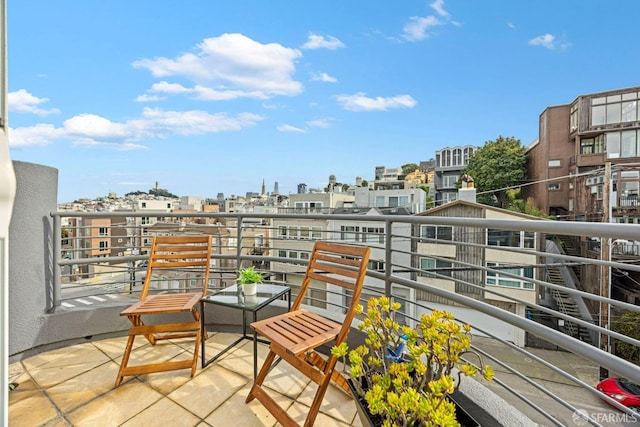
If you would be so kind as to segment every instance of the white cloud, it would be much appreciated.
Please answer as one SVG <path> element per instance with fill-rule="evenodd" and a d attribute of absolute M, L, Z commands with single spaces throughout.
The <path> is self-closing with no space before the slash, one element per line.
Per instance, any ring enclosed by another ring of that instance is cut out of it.
<path fill-rule="evenodd" d="M 48 102 L 49 98 L 40 98 L 33 95 L 24 89 L 21 89 L 17 91 L 8 93 L 8 105 L 11 112 L 20 113 L 28 113 L 43 116 L 52 114 L 56 114 L 60 112 L 58 109 L 54 108 L 47 109 L 39 108 L 39 105 Z"/>
<path fill-rule="evenodd" d="M 10 128 L 8 135 L 9 142 L 9 146 L 13 148 L 20 148 L 34 146 L 45 146 L 51 144 L 54 140 L 59 138 L 64 135 L 65 131 L 50 124 L 38 124 L 34 126 L 18 128 Z"/>
<path fill-rule="evenodd" d="M 9 142 L 11 147 L 24 147 L 51 144 L 54 140 L 65 139 L 70 140 L 74 145 L 107 147 L 123 151 L 148 148 L 135 142 L 147 139 L 165 138 L 174 135 L 198 135 L 229 131 L 238 131 L 246 127 L 252 126 L 264 118 L 258 115 L 250 113 L 242 113 L 232 116 L 226 113 L 218 113 L 212 114 L 205 111 L 194 110 L 188 111 L 167 111 L 157 108 L 145 108 L 141 117 L 121 123 L 113 122 L 103 117 L 92 114 L 83 114 L 75 116 L 65 121 L 62 127 L 57 128 L 50 124 L 40 124 L 30 127 L 18 128 L 10 130 Z"/>
<path fill-rule="evenodd" d="M 189 89 L 180 84 L 175 83 L 171 83 L 164 81 L 153 84 L 150 90 L 152 92 L 156 92 L 172 94 L 188 93 L 192 91 Z"/>
<path fill-rule="evenodd" d="M 510 28 L 514 29 L 516 28 L 515 24 L 511 23 L 513 22 L 508 22 L 507 25 Z"/>
<path fill-rule="evenodd" d="M 329 128 L 331 127 L 331 123 L 334 119 L 326 118 L 324 119 L 319 119 L 307 121 L 306 124 L 311 127 L 324 128 Z"/>
<path fill-rule="evenodd" d="M 343 48 L 346 46 L 340 40 L 332 36 L 327 36 L 326 38 L 323 36 L 314 34 L 310 34 L 306 43 L 302 45 L 301 49 L 319 49 L 323 48 L 325 49 L 334 50 L 339 48 Z"/>
<path fill-rule="evenodd" d="M 435 0 L 434 2 L 430 4 L 430 7 L 435 10 L 438 15 L 449 18 L 448 17 L 450 16 L 449 12 L 445 11 L 443 7 L 444 5 L 444 0 Z"/>
<path fill-rule="evenodd" d="M 277 126 L 277 128 L 276 129 L 281 132 L 289 132 L 304 133 L 307 131 L 304 129 L 296 127 L 286 124 L 287 125 L 283 125 Z"/>
<path fill-rule="evenodd" d="M 337 101 L 345 110 L 358 112 L 363 111 L 385 111 L 390 109 L 403 108 L 412 108 L 418 103 L 409 95 L 401 95 L 388 98 L 380 97 L 372 98 L 368 97 L 363 93 L 358 93 L 353 95 L 340 95 L 336 96 Z"/>
<path fill-rule="evenodd" d="M 96 138 L 117 139 L 126 138 L 131 135 L 125 124 L 114 123 L 100 116 L 92 114 L 82 114 L 73 117 L 65 121 L 63 125 L 66 135 L 73 136 Z"/>
<path fill-rule="evenodd" d="M 532 46 L 541 46 L 550 49 L 554 49 L 555 47 L 554 42 L 555 38 L 556 37 L 548 33 L 547 34 L 541 35 L 529 40 L 528 44 Z"/>
<path fill-rule="evenodd" d="M 311 73 L 311 80 L 314 81 L 318 81 L 334 83 L 337 82 L 337 79 L 331 76 L 324 72 L 320 72 L 322 73 Z"/>
<path fill-rule="evenodd" d="M 554 35 L 547 33 L 529 40 L 528 44 L 532 46 L 541 46 L 551 50 L 564 50 L 568 49 L 571 45 L 571 43 L 564 41 L 558 41 Z"/>
<path fill-rule="evenodd" d="M 148 69 L 154 77 L 179 77 L 189 79 L 197 85 L 191 89 L 177 84 L 164 81 L 153 86 L 151 90 L 166 93 L 188 93 L 195 92 L 201 99 L 212 100 L 222 100 L 249 97 L 265 99 L 275 96 L 294 96 L 302 93 L 303 85 L 292 77 L 295 72 L 295 61 L 302 56 L 299 50 L 285 47 L 276 43 L 261 44 L 241 34 L 235 33 L 205 39 L 195 47 L 195 52 L 184 54 L 173 59 L 162 57 L 138 60 L 132 63 L 132 67 Z"/>
<path fill-rule="evenodd" d="M 406 40 L 413 41 L 417 41 L 425 39 L 430 35 L 429 30 L 434 27 L 443 24 L 435 16 L 419 17 L 415 16 L 410 18 L 410 22 L 406 23 L 403 29 L 403 36 Z"/>
<path fill-rule="evenodd" d="M 140 95 L 136 98 L 136 102 L 153 102 L 160 101 L 166 99 L 166 97 L 163 97 L 158 95 L 154 95 L 142 94 L 144 95 Z"/>
<path fill-rule="evenodd" d="M 435 11 L 438 16 L 431 15 L 426 17 L 414 16 L 409 18 L 409 22 L 404 25 L 402 37 L 406 40 L 411 41 L 418 41 L 426 39 L 434 34 L 431 30 L 435 27 L 450 24 L 457 27 L 462 26 L 462 23 L 451 19 L 451 14 L 444 9 L 444 0 L 435 0 L 428 6 Z"/>

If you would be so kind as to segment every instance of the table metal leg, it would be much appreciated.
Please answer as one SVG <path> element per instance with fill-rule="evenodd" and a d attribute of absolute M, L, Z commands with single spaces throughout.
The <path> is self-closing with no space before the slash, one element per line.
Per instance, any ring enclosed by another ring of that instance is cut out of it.
<path fill-rule="evenodd" d="M 200 308 L 201 314 L 200 312 L 201 329 L 200 334 L 201 332 L 200 340 L 201 338 L 201 367 L 204 368 L 206 367 L 205 360 L 206 360 L 205 353 L 205 315 L 204 304 L 201 300 L 200 303 Z"/>

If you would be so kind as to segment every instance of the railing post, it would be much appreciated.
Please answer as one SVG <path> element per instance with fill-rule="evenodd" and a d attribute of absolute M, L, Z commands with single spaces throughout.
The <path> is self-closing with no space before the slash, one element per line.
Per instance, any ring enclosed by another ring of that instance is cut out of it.
<path fill-rule="evenodd" d="M 391 277 L 392 273 L 392 222 L 389 220 L 385 220 L 385 296 L 390 297 L 392 293 Z"/>
<path fill-rule="evenodd" d="M 237 220 L 237 227 L 236 260 L 237 258 L 236 265 L 236 269 L 238 270 L 243 267 L 241 266 L 242 261 L 242 215 L 238 215 Z"/>
<path fill-rule="evenodd" d="M 50 311 L 61 305 L 61 270 L 59 262 L 59 258 L 62 252 L 61 240 L 61 217 L 57 214 L 53 214 L 53 228 L 52 237 L 53 241 L 52 244 L 53 252 L 51 258 L 53 275 L 52 284 L 53 285 L 51 303 L 49 307 L 47 307 L 47 311 Z"/>

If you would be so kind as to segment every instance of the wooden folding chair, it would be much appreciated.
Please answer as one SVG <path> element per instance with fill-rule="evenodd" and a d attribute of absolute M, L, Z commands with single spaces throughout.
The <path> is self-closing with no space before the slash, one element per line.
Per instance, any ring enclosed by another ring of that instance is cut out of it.
<path fill-rule="evenodd" d="M 338 358 L 331 355 L 327 358 L 315 350 L 319 347 L 332 341 L 336 346 L 346 340 L 359 300 L 366 272 L 370 251 L 368 247 L 356 246 L 324 242 L 316 242 L 300 290 L 289 312 L 251 324 L 252 328 L 271 342 L 270 350 L 262 367 L 246 400 L 247 404 L 256 397 L 283 426 L 297 426 L 296 422 L 275 401 L 265 390 L 262 384 L 277 356 L 286 361 L 317 384 L 318 388 L 304 425 L 309 426 L 313 425 L 330 381 L 333 380 L 349 394 L 349 388 L 345 379 L 335 367 Z M 343 322 L 339 323 L 300 308 L 312 280 L 341 287 L 351 291 L 346 297 L 350 298 Z"/>
<path fill-rule="evenodd" d="M 211 236 L 173 236 L 169 237 L 155 237 L 152 244 L 144 284 L 138 302 L 120 313 L 128 317 L 133 326 L 129 329 L 129 336 L 115 384 L 119 386 L 125 376 L 190 368 L 192 378 L 195 374 L 201 337 L 200 313 L 196 310 L 200 299 L 206 295 L 210 269 L 211 245 Z M 135 337 L 143 334 L 153 346 L 158 340 L 192 337 L 196 337 L 192 360 L 172 361 L 142 365 L 128 366 Z M 154 280 L 172 284 L 160 293 L 150 294 L 150 287 Z M 177 313 L 191 313 L 193 321 L 176 322 Z M 142 319 L 142 315 L 147 316 L 153 315 L 153 323 L 145 324 Z M 170 319 L 164 323 L 156 323 L 157 318 Z"/>

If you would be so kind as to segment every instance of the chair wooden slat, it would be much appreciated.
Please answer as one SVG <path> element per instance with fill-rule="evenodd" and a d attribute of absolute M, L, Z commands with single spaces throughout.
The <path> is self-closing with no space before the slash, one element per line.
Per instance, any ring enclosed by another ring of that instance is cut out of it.
<path fill-rule="evenodd" d="M 337 358 L 332 355 L 325 359 L 315 350 L 319 347 L 332 342 L 337 345 L 345 341 L 353 319 L 363 286 L 371 249 L 367 247 L 325 242 L 316 242 L 298 295 L 289 312 L 253 323 L 250 326 L 271 342 L 270 350 L 245 402 L 258 399 L 263 405 L 283 426 L 294 426 L 298 424 L 276 402 L 267 392 L 263 384 L 277 356 L 281 358 L 316 383 L 318 387 L 305 421 L 305 427 L 313 425 L 330 381 L 334 381 L 342 389 L 348 392 L 348 387 L 344 378 L 335 368 Z M 351 291 L 351 300 L 342 324 L 312 312 L 300 309 L 301 304 L 307 293 L 312 280 L 338 286 Z"/>
<path fill-rule="evenodd" d="M 121 312 L 121 316 L 127 316 L 132 325 L 128 332 L 129 336 L 115 384 L 116 388 L 120 384 L 125 376 L 137 375 L 181 369 L 191 369 L 191 377 L 195 374 L 200 345 L 201 329 L 200 314 L 197 310 L 198 303 L 207 291 L 210 268 L 211 248 L 211 236 L 172 236 L 170 237 L 154 237 L 152 244 L 145 278 L 139 301 Z M 128 365 L 135 337 L 143 334 L 153 346 L 159 340 L 194 337 L 195 345 L 192 358 L 188 360 L 146 364 L 133 366 Z M 185 280 L 198 279 L 201 283 L 201 292 L 175 292 L 159 294 L 149 294 L 154 273 L 165 274 L 185 274 Z M 193 320 L 189 321 L 145 324 L 141 316 L 154 315 L 153 319 L 161 318 L 165 315 L 174 315 L 178 313 L 188 313 Z"/>

